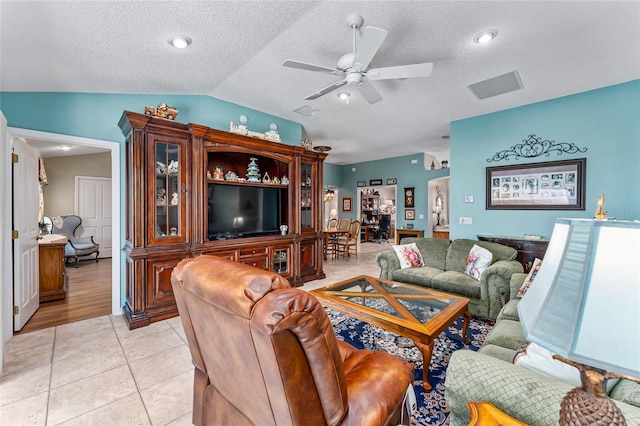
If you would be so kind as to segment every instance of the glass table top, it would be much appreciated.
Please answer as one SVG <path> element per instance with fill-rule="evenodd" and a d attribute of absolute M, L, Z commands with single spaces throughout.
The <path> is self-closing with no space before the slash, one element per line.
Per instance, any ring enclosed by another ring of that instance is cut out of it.
<path fill-rule="evenodd" d="M 383 313 L 399 318 L 404 318 L 408 315 L 399 311 L 403 308 L 420 323 L 425 324 L 446 308 L 461 299 L 425 288 L 406 285 L 376 278 L 363 276 L 339 283 L 320 289 L 316 293 L 321 293 Z"/>

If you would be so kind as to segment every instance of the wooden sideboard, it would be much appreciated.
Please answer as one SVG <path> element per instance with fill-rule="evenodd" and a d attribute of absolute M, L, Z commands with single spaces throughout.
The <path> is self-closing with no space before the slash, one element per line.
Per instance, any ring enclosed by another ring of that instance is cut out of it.
<path fill-rule="evenodd" d="M 434 228 L 433 233 L 433 238 L 440 239 L 449 239 L 449 231 L 439 230 L 435 230 Z"/>
<path fill-rule="evenodd" d="M 66 237 L 48 242 L 41 242 L 39 245 L 39 302 L 44 302 L 64 299 L 66 296 L 66 288 L 65 253 Z"/>
<path fill-rule="evenodd" d="M 415 230 L 401 229 L 397 229 L 395 230 L 396 238 L 396 244 L 400 244 L 401 239 L 407 237 L 424 237 L 424 230 Z"/>
<path fill-rule="evenodd" d="M 548 239 L 532 240 L 525 239 L 524 237 L 503 236 L 491 235 L 476 235 L 480 241 L 487 241 L 502 244 L 513 248 L 518 251 L 517 260 L 523 265 L 525 272 L 529 272 L 535 258 L 542 259 L 546 252 L 549 241 Z"/>

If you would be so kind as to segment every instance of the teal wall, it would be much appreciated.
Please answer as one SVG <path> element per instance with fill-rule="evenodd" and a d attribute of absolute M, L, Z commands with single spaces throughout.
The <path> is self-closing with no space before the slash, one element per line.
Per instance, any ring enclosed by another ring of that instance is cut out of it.
<path fill-rule="evenodd" d="M 630 82 L 454 122 L 451 125 L 451 172 L 450 202 L 452 220 L 450 238 L 475 238 L 477 234 L 493 234 L 521 236 L 527 233 L 549 237 L 557 217 L 593 218 L 599 196 L 605 192 L 605 208 L 611 216 L 628 220 L 640 220 L 640 79 Z M 585 210 L 485 210 L 485 181 L 486 167 L 570 159 L 586 158 L 586 181 Z M 505 150 L 527 138 L 532 133 L 543 139 L 573 143 L 588 150 L 584 153 L 545 156 L 535 158 L 493 162 L 485 161 L 499 151 Z M 461 225 L 456 221 L 461 216 L 472 217 L 473 225 Z M 464 203 L 465 195 L 474 196 L 474 203 Z"/>
<path fill-rule="evenodd" d="M 357 209 L 355 203 L 357 203 L 357 181 L 366 181 L 367 187 L 371 179 L 382 179 L 385 186 L 387 179 L 397 178 L 396 209 L 396 227 L 406 227 L 407 223 L 412 223 L 415 229 L 421 229 L 426 231 L 429 214 L 427 213 L 428 199 L 428 180 L 449 176 L 449 169 L 425 170 L 423 153 L 417 154 L 386 159 L 340 166 L 340 198 L 347 197 L 352 197 L 354 207 L 351 214 L 340 212 L 340 216 L 356 219 Z M 409 221 L 405 220 L 404 211 L 404 194 L 402 190 L 406 187 L 415 187 L 415 220 Z M 422 213 L 423 219 L 418 218 Z"/>
<path fill-rule="evenodd" d="M 268 131 L 271 123 L 276 124 L 283 143 L 291 145 L 299 145 L 302 133 L 302 126 L 298 123 L 207 96 L 183 95 L 146 95 L 65 93 L 0 92 L 0 108 L 7 117 L 7 126 L 112 141 L 123 141 L 124 137 L 117 125 L 124 110 L 143 113 L 145 105 L 156 106 L 160 101 L 175 106 L 180 110 L 176 121 L 184 123 L 195 123 L 222 130 L 228 131 L 230 122 L 239 123 L 240 115 L 246 115 L 249 120 L 246 126 L 251 130 L 261 132 Z"/>

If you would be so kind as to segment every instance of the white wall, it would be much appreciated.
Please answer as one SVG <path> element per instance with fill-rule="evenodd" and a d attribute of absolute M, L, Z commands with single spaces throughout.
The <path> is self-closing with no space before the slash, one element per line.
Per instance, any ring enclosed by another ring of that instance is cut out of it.
<path fill-rule="evenodd" d="M 5 118 L 0 110 L 0 165 L 0 194 L 3 201 L 0 208 L 0 305 L 0 328 L 2 335 L 2 341 L 0 345 L 0 376 L 3 375 L 4 367 L 4 345 L 11 338 L 13 326 L 12 321 L 12 286 L 6 283 L 12 283 L 11 252 L 11 239 L 9 238 L 11 227 L 11 203 L 7 201 L 11 199 L 11 150 L 7 130 L 7 123 Z"/>

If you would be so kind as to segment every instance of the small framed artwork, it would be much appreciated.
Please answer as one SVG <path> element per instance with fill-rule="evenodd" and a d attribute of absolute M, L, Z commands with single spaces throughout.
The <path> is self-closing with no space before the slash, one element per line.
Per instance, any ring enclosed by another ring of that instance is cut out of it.
<path fill-rule="evenodd" d="M 366 181 L 358 181 L 357 183 L 357 187 L 365 187 L 366 185 Z"/>
<path fill-rule="evenodd" d="M 382 185 L 382 179 L 374 179 L 369 181 L 370 186 L 375 186 Z"/>
<path fill-rule="evenodd" d="M 405 219 L 408 220 L 415 220 L 415 210 L 413 209 L 405 209 Z"/>
<path fill-rule="evenodd" d="M 390 178 L 392 179 L 387 179 L 386 182 L 387 185 L 393 185 L 397 184 L 397 179 L 395 178 Z"/>
<path fill-rule="evenodd" d="M 406 227 L 407 230 L 413 230 L 414 225 L 412 224 L 407 224 Z"/>
<path fill-rule="evenodd" d="M 492 167 L 486 168 L 486 209 L 521 210 L 585 210 L 585 179 L 586 159 L 581 159 Z"/>
<path fill-rule="evenodd" d="M 351 212 L 352 210 L 352 198 L 350 197 L 346 197 L 342 198 L 342 211 L 347 212 Z"/>
<path fill-rule="evenodd" d="M 411 207 L 409 208 L 415 207 L 415 200 L 414 195 L 415 197 L 414 191 L 414 187 L 407 187 L 409 188 L 404 188 L 404 201 L 405 207 Z"/>

